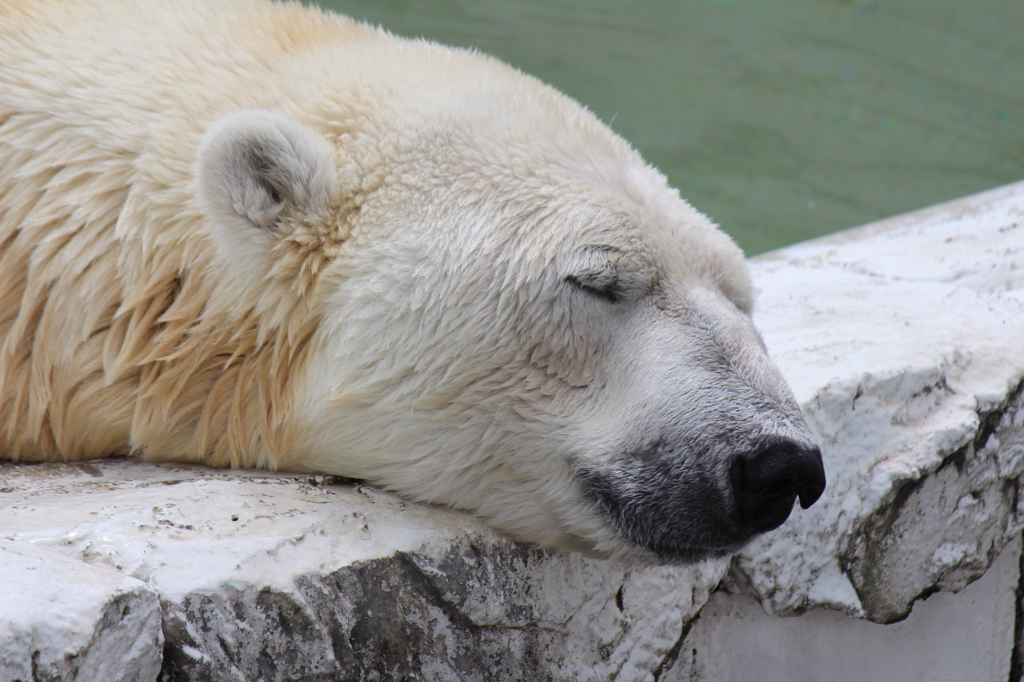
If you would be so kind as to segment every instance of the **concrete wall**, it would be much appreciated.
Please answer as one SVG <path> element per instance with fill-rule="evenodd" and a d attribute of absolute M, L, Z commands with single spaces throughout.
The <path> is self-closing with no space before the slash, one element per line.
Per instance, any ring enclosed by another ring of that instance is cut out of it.
<path fill-rule="evenodd" d="M 1016 592 L 1019 582 L 1020 540 L 1015 538 L 983 576 L 958 593 L 938 592 L 917 602 L 906 620 L 886 625 L 850 617 L 829 609 L 813 609 L 797 617 L 768 616 L 754 599 L 722 592 L 714 593 L 693 624 L 676 662 L 662 678 L 663 682 L 782 680 L 789 682 L 868 682 L 1007 681 L 1009 677 L 1015 636 Z"/>
<path fill-rule="evenodd" d="M 0 465 L 0 680 L 276 680 L 309 679 L 544 680 L 1019 680 L 1022 659 L 1019 555 L 1024 516 L 1021 484 L 1024 462 L 1024 182 L 762 256 L 751 263 L 761 296 L 756 319 L 822 443 L 830 481 L 824 499 L 732 558 L 692 567 L 628 566 L 542 552 L 507 541 L 464 514 L 417 505 L 341 479 L 154 465 L 123 458 L 72 465 Z"/>

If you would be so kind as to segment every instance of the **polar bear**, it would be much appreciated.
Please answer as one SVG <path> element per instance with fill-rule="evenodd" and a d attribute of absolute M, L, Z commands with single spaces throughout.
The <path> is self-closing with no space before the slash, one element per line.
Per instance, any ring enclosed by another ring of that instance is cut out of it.
<path fill-rule="evenodd" d="M 369 481 L 414 499 L 471 511 L 517 539 L 587 554 L 686 562 L 726 554 L 787 519 L 796 498 L 809 507 L 826 485 L 820 453 L 785 382 L 770 360 L 751 320 L 752 290 L 740 250 L 617 135 L 568 97 L 488 56 L 395 36 L 328 12 L 262 0 L 0 0 L 0 457 L 26 461 L 81 459 L 131 453 L 145 458 L 341 475 Z"/>

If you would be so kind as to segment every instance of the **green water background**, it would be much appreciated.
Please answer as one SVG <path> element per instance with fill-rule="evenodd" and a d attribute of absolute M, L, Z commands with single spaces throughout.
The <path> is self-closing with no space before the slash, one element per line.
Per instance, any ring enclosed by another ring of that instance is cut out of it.
<path fill-rule="evenodd" d="M 1024 0 L 633 0 L 321 0 L 320 4 L 410 37 L 420 36 L 448 44 L 478 48 L 543 79 L 587 106 L 639 149 L 699 209 L 715 219 L 750 255 L 1024 178 Z"/>

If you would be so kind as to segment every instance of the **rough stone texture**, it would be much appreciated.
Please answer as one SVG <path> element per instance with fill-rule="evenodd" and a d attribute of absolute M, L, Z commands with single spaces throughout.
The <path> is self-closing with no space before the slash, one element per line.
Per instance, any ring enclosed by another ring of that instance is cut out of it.
<path fill-rule="evenodd" d="M 769 254 L 754 263 L 755 280 L 763 292 L 757 317 L 770 349 L 790 382 L 821 442 L 830 483 L 826 494 L 816 506 L 749 546 L 733 560 L 729 589 L 757 598 L 767 611 L 786 616 L 826 606 L 882 623 L 906 618 L 915 599 L 937 590 L 959 590 L 980 575 L 1024 525 L 1024 504 L 1020 495 L 1024 456 L 1024 413 L 1021 409 L 1024 351 L 1024 182 Z"/>
<path fill-rule="evenodd" d="M 1024 461 L 1024 183 L 766 255 L 753 263 L 755 280 L 763 292 L 757 317 L 768 344 L 821 439 L 830 481 L 823 500 L 733 558 L 696 567 L 632 567 L 537 551 L 497 536 L 464 514 L 417 505 L 343 479 L 224 471 L 116 459 L 72 465 L 0 465 L 0 679 L 148 680 L 180 680 L 517 679 L 628 680 L 685 679 L 694 647 L 712 649 L 702 632 L 736 633 L 735 613 L 766 630 L 781 621 L 748 619 L 751 596 L 770 614 L 809 614 L 779 629 L 797 632 L 828 622 L 839 642 L 875 626 L 848 617 L 887 623 L 905 618 L 915 601 L 937 590 L 961 590 L 982 573 L 1024 525 L 1020 488 Z M 724 574 L 723 589 L 695 626 L 691 623 Z M 992 635 L 986 640 L 1009 658 L 1011 645 Z M 1001 621 L 993 626 L 1008 642 L 1011 628 Z M 808 660 L 837 644 L 830 638 Z"/>
<path fill-rule="evenodd" d="M 365 679 L 518 680 L 529 670 L 531 679 L 651 679 L 677 648 L 685 626 L 700 609 L 728 566 L 725 560 L 693 568 L 655 566 L 629 569 L 612 563 L 541 552 L 501 538 L 464 514 L 404 502 L 392 495 L 335 478 L 223 471 L 114 459 L 83 464 L 7 465 L 0 469 L 4 511 L 0 516 L 0 537 L 19 547 L 32 544 L 109 580 L 144 581 L 160 595 L 165 642 L 162 680 L 361 680 Z M 42 594 L 33 607 L 38 621 L 57 616 L 62 605 Z M 37 580 L 28 573 L 13 571 L 16 589 L 31 588 Z M 98 617 L 80 629 L 103 632 L 115 625 Z M 125 669 L 117 676 L 78 679 L 135 679 Z M 21 647 L 13 630 L 9 647 Z"/>
<path fill-rule="evenodd" d="M 113 682 L 155 679 L 160 669 L 163 638 L 160 626 L 160 605 L 157 593 L 144 583 L 117 572 L 97 568 L 63 556 L 58 552 L 26 544 L 0 540 L 0 619 L 0 680 L 7 682 L 29 681 L 98 680 Z"/>

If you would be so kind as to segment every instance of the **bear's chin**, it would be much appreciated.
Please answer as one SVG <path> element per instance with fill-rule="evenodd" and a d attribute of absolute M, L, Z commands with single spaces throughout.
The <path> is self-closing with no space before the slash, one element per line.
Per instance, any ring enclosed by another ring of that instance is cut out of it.
<path fill-rule="evenodd" d="M 726 556 L 740 550 L 757 536 L 780 526 L 788 519 L 796 500 L 796 495 L 781 500 L 754 518 L 741 512 L 725 493 L 710 481 L 691 481 L 686 484 L 667 487 L 641 486 L 636 484 L 647 477 L 641 474 L 645 467 L 637 467 L 628 475 L 610 475 L 592 471 L 580 474 L 578 478 L 586 498 L 596 507 L 596 511 L 638 555 L 662 563 L 688 564 Z M 648 494 L 637 494 L 637 489 L 646 489 Z"/>
<path fill-rule="evenodd" d="M 703 561 L 726 557 L 742 549 L 746 542 L 736 544 L 722 548 L 693 547 L 685 546 L 653 546 L 644 548 L 658 563 L 671 564 L 680 564 L 684 565 L 698 563 Z"/>
<path fill-rule="evenodd" d="M 691 564 L 710 559 L 722 558 L 737 552 L 758 536 L 781 526 L 788 519 L 797 498 L 794 497 L 777 505 L 768 516 L 760 518 L 753 524 L 736 529 L 733 533 L 741 538 L 721 546 L 704 546 L 679 543 L 653 541 L 638 546 L 652 555 L 660 562 L 668 563 Z"/>

